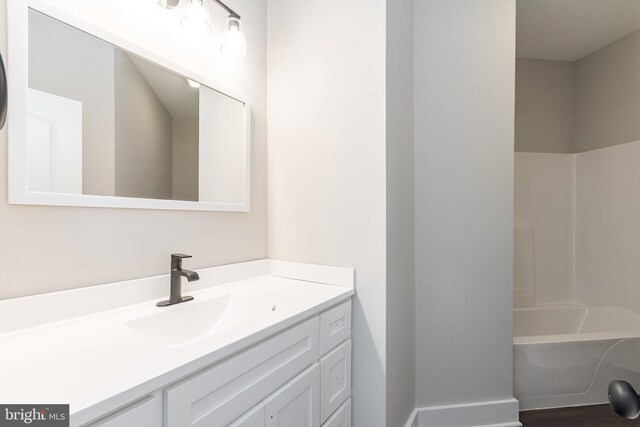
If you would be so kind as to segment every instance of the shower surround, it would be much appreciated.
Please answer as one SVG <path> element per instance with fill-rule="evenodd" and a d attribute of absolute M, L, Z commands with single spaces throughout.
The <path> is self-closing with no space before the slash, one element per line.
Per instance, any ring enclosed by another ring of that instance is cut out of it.
<path fill-rule="evenodd" d="M 640 275 L 640 140 L 576 154 L 534 153 L 515 153 L 514 310 L 515 393 L 523 409 L 530 409 L 607 402 L 606 383 L 618 377 L 634 382 L 640 381 L 640 365 L 631 363 L 630 352 L 640 347 L 640 287 L 638 283 Z"/>

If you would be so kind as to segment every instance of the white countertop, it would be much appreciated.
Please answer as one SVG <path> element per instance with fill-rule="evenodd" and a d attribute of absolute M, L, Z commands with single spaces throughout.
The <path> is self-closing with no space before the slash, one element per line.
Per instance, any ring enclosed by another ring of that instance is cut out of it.
<path fill-rule="evenodd" d="M 194 301 L 163 308 L 156 307 L 154 303 L 168 296 L 169 284 L 168 275 L 19 299 L 0 301 L 0 324 L 8 325 L 0 330 L 0 403 L 70 403 L 72 425 L 82 424 L 128 403 L 219 360 L 323 310 L 353 295 L 353 270 L 262 260 L 228 266 L 197 270 L 201 277 L 197 287 L 183 281 L 183 295 L 193 295 Z M 147 316 L 171 312 L 179 318 L 188 310 L 212 311 L 207 303 L 217 299 L 226 305 L 226 310 L 211 328 L 198 323 L 184 323 L 185 336 L 168 333 L 167 338 L 148 335 L 132 326 Z M 65 311 L 66 304 L 86 306 Z M 316 283 L 322 279 L 330 284 Z"/>

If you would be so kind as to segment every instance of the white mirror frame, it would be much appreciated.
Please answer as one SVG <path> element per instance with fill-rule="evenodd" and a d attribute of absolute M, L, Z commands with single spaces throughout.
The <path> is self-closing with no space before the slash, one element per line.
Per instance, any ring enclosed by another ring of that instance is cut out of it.
<path fill-rule="evenodd" d="M 134 44 L 119 36 L 85 21 L 42 0 L 8 0 L 7 8 L 8 34 L 8 93 L 8 204 L 68 206 L 147 209 L 246 212 L 250 212 L 250 105 L 246 97 L 147 49 Z M 137 198 L 75 194 L 49 193 L 29 191 L 27 184 L 28 167 L 27 148 L 27 131 L 28 121 L 27 104 L 28 82 L 28 9 L 33 9 L 141 57 L 171 71 L 189 78 L 241 102 L 245 105 L 244 116 L 244 134 L 245 140 L 244 153 L 245 163 L 243 202 L 238 204 Z"/>

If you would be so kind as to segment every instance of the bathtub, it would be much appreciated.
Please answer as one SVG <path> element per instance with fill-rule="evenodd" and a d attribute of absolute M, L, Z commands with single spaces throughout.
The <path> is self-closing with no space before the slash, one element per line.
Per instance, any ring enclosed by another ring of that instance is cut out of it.
<path fill-rule="evenodd" d="M 640 390 L 640 315 L 630 310 L 619 307 L 596 308 L 583 306 L 554 306 L 514 309 L 514 395 L 519 401 L 521 410 L 607 403 L 607 386 L 612 379 L 624 379 Z"/>

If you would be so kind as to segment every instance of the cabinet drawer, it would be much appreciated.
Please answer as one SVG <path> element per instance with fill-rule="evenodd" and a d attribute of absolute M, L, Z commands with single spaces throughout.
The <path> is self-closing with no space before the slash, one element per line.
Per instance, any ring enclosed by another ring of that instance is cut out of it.
<path fill-rule="evenodd" d="M 290 382 L 264 401 L 266 412 L 266 427 L 319 427 L 319 408 L 320 404 L 319 399 L 320 380 L 319 365 L 315 364 Z"/>
<path fill-rule="evenodd" d="M 320 360 L 321 374 L 321 422 L 327 420 L 342 404 L 351 394 L 351 339 L 338 347 L 325 356 Z"/>
<path fill-rule="evenodd" d="M 262 402 L 259 405 L 244 415 L 229 426 L 230 427 L 265 427 L 266 418 L 265 411 L 265 406 Z"/>
<path fill-rule="evenodd" d="M 131 426 L 144 427 L 159 427 L 161 423 L 159 418 L 160 410 L 158 398 L 154 396 L 149 396 L 103 419 L 89 425 L 91 427 L 127 427 Z"/>
<path fill-rule="evenodd" d="M 218 427 L 227 426 L 259 403 L 266 397 L 314 362 L 318 356 L 318 318 L 315 317 L 276 335 L 186 379 L 165 390 L 165 426 L 170 427 L 179 426 Z"/>
<path fill-rule="evenodd" d="M 321 427 L 351 427 L 351 399 L 348 399 Z"/>
<path fill-rule="evenodd" d="M 348 338 L 351 333 L 351 300 L 347 301 L 328 310 L 320 314 L 320 336 L 321 334 L 320 354 L 323 355 Z"/>

